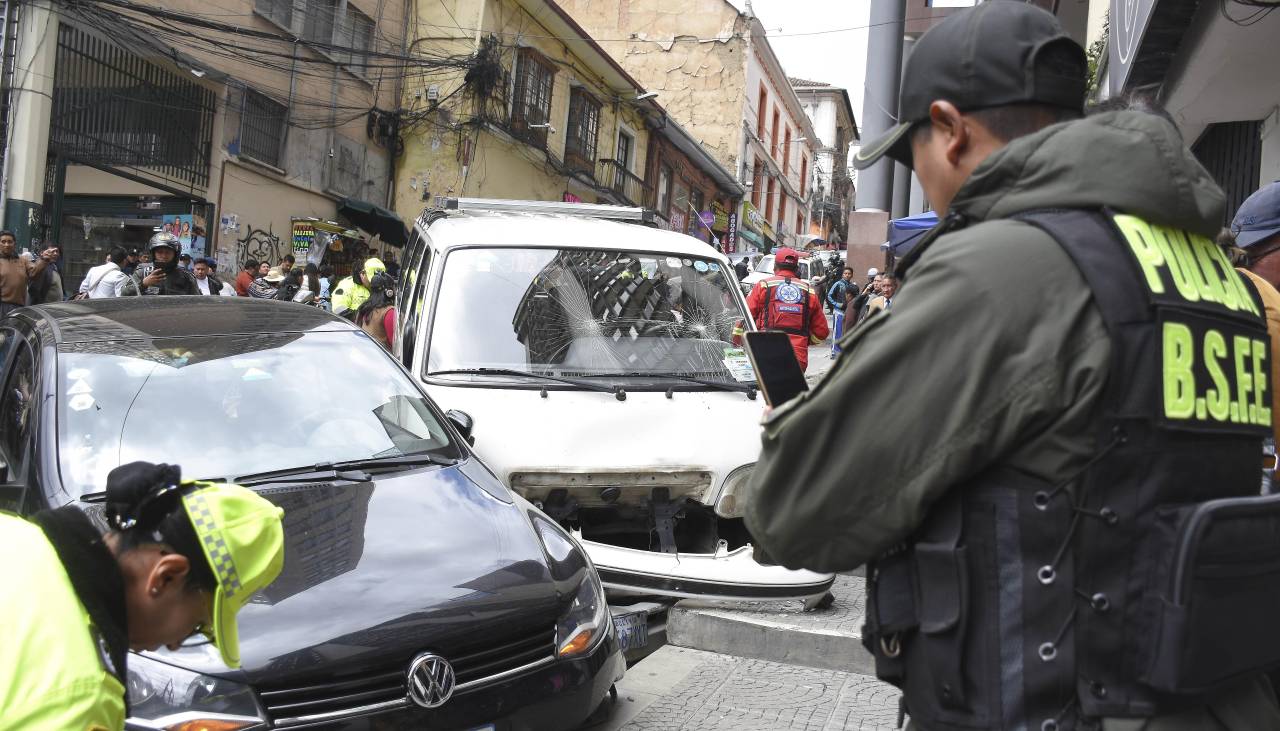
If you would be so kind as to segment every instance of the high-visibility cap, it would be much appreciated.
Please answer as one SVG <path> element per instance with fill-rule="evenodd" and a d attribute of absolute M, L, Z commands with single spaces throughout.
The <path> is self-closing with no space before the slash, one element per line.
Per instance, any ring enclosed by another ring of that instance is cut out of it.
<path fill-rule="evenodd" d="M 224 662 L 232 669 L 241 666 L 236 615 L 253 595 L 270 584 L 282 571 L 284 560 L 283 510 L 249 489 L 236 485 L 216 483 L 194 483 L 200 487 L 183 494 L 183 503 L 217 582 L 213 603 L 212 624 L 204 631 L 218 649 Z"/>

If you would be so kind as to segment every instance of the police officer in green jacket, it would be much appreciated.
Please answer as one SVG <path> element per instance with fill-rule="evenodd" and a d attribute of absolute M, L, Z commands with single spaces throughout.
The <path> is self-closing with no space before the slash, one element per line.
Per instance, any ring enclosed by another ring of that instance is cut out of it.
<path fill-rule="evenodd" d="M 19 729 L 61 730 L 122 729 L 127 713 L 126 691 L 128 651 L 175 649 L 196 633 L 213 641 L 228 667 L 240 666 L 236 615 L 254 593 L 273 581 L 283 566 L 282 510 L 244 487 L 214 483 L 182 483 L 178 466 L 136 462 L 115 468 L 107 477 L 105 515 L 111 530 L 104 535 L 77 506 L 37 513 L 31 521 L 0 513 L 0 555 L 6 556 L 5 589 L 0 595 L 0 730 Z"/>
<path fill-rule="evenodd" d="M 1280 662 L 1280 498 L 1258 495 L 1262 440 L 1272 427 L 1269 341 L 1258 298 L 1211 241 L 1223 221 L 1224 195 L 1165 118 L 1131 110 L 1081 117 L 1087 77 L 1085 55 L 1051 15 L 1030 3 L 990 0 L 946 18 L 917 41 L 904 71 L 898 125 L 862 146 L 854 165 L 864 167 L 885 156 L 912 166 L 941 221 L 898 265 L 901 284 L 892 309 L 873 314 L 840 343 L 845 353 L 813 389 L 775 411 L 765 425 L 762 453 L 748 487 L 745 520 L 758 548 L 784 566 L 838 572 L 867 564 L 867 623 L 862 633 L 879 677 L 899 687 L 913 727 L 934 731 L 987 729 L 1280 730 L 1280 709 L 1263 673 Z"/>
<path fill-rule="evenodd" d="M 375 276 L 386 272 L 386 265 L 377 257 L 370 257 L 353 268 L 352 275 L 340 280 L 334 287 L 331 297 L 332 311 L 336 314 L 352 319 L 359 308 L 371 295 L 369 286 Z"/>

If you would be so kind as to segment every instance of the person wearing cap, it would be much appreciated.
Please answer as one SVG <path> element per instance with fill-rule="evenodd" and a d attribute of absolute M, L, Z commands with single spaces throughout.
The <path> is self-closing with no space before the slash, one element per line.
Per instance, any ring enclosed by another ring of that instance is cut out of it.
<path fill-rule="evenodd" d="M 339 281 L 333 289 L 330 302 L 333 313 L 349 318 L 353 318 L 361 305 L 371 296 L 370 284 L 376 275 L 387 272 L 385 264 L 377 257 L 370 257 L 353 268 L 353 274 Z"/>
<path fill-rule="evenodd" d="M 823 311 L 823 307 L 818 295 L 798 273 L 799 255 L 794 249 L 783 247 L 775 253 L 775 274 L 756 283 L 747 298 L 749 309 L 758 329 L 780 331 L 788 334 L 801 370 L 807 370 L 809 346 L 823 341 L 831 332 Z"/>
<path fill-rule="evenodd" d="M 129 652 L 177 648 L 194 635 L 208 637 L 229 669 L 240 667 L 236 614 L 251 598 L 278 577 L 284 562 L 283 510 L 244 487 L 220 483 L 182 482 L 178 466 L 135 462 L 115 468 L 108 474 L 104 510 L 109 531 L 104 535 L 79 506 L 39 512 L 30 521 L 0 512 L 0 549 L 11 558 L 5 575 L 9 590 L 0 593 L 0 729 L 122 729 L 127 714 L 126 693 Z"/>
<path fill-rule="evenodd" d="M 249 288 L 248 293 L 250 297 L 264 299 L 272 299 L 276 298 L 279 286 L 286 276 L 277 268 L 271 266 L 265 274 L 255 279 Z"/>
<path fill-rule="evenodd" d="M 912 167 L 941 222 L 897 266 L 900 284 L 893 307 L 870 318 L 841 341 L 844 354 L 812 389 L 770 414 L 747 493 L 745 520 L 758 552 L 784 567 L 843 572 L 867 564 L 867 622 L 862 636 L 881 678 L 899 687 L 913 727 L 933 731 L 985 729 L 1280 729 L 1280 710 L 1262 672 L 1280 662 L 1273 574 L 1277 534 L 1260 507 L 1227 514 L 1223 506 L 1258 500 L 1262 443 L 1270 428 L 1267 331 L 1256 298 L 1211 240 L 1223 220 L 1225 196 L 1165 119 L 1144 112 L 1118 111 L 1082 118 L 1087 72 L 1085 54 L 1050 14 L 1031 3 L 991 0 L 948 16 L 917 41 L 903 71 L 898 125 L 862 146 L 855 167 L 896 161 Z M 1213 520 L 1212 541 L 1200 542 L 1189 527 Z"/>
<path fill-rule="evenodd" d="M 152 236 L 148 245 L 153 263 L 139 265 L 132 276 L 132 286 L 126 286 L 122 293 L 126 295 L 198 295 L 198 285 L 193 274 L 178 265 L 178 259 L 181 249 L 181 244 L 177 237 L 167 231 L 159 231 Z"/>
<path fill-rule="evenodd" d="M 1228 244 L 1243 260 L 1238 270 L 1250 279 L 1263 302 L 1271 335 L 1273 353 L 1280 348 L 1280 293 L 1276 290 L 1280 282 L 1280 256 L 1274 256 L 1280 249 L 1280 180 L 1262 187 L 1249 196 L 1238 210 L 1225 234 L 1230 240 Z M 1273 415 L 1280 415 L 1280 388 L 1274 388 L 1275 384 L 1280 384 L 1280 358 L 1273 357 L 1271 368 Z M 1280 444 L 1280 417 L 1273 426 L 1274 441 Z"/>

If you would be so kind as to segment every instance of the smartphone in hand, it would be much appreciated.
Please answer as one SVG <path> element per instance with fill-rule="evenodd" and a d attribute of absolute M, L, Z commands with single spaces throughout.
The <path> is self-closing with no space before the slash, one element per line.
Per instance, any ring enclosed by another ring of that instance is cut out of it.
<path fill-rule="evenodd" d="M 745 334 L 746 349 L 752 364 L 758 384 L 767 404 L 774 409 L 808 390 L 808 385 L 801 370 L 789 337 L 785 332 L 749 332 Z"/>

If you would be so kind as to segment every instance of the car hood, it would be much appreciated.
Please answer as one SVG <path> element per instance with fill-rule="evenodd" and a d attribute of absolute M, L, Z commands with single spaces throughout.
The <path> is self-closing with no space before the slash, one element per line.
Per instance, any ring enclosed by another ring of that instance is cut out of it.
<path fill-rule="evenodd" d="M 339 665 L 343 674 L 356 674 L 407 661 L 426 648 L 443 652 L 464 636 L 477 637 L 494 628 L 537 624 L 554 627 L 565 588 L 557 585 L 524 501 L 505 502 L 492 495 L 510 496 L 500 485 L 482 489 L 475 483 L 495 480 L 475 459 L 455 467 L 423 469 L 377 476 L 373 482 L 264 487 L 258 492 L 284 509 L 285 563 L 281 575 L 238 614 L 242 669 L 232 674 L 209 645 L 151 654 L 160 660 L 202 672 L 254 682 L 332 676 Z"/>
<path fill-rule="evenodd" d="M 544 399 L 537 389 L 434 386 L 426 387 L 434 401 L 443 408 L 463 410 L 474 418 L 475 449 L 507 485 L 513 472 L 666 471 L 709 471 L 710 490 L 701 501 L 713 505 L 716 492 L 730 471 L 757 460 L 760 448 L 760 425 L 764 407 L 763 397 L 752 400 L 740 391 L 675 391 L 669 399 L 664 391 L 628 391 L 626 401 L 618 401 L 612 393 L 550 389 Z"/>

